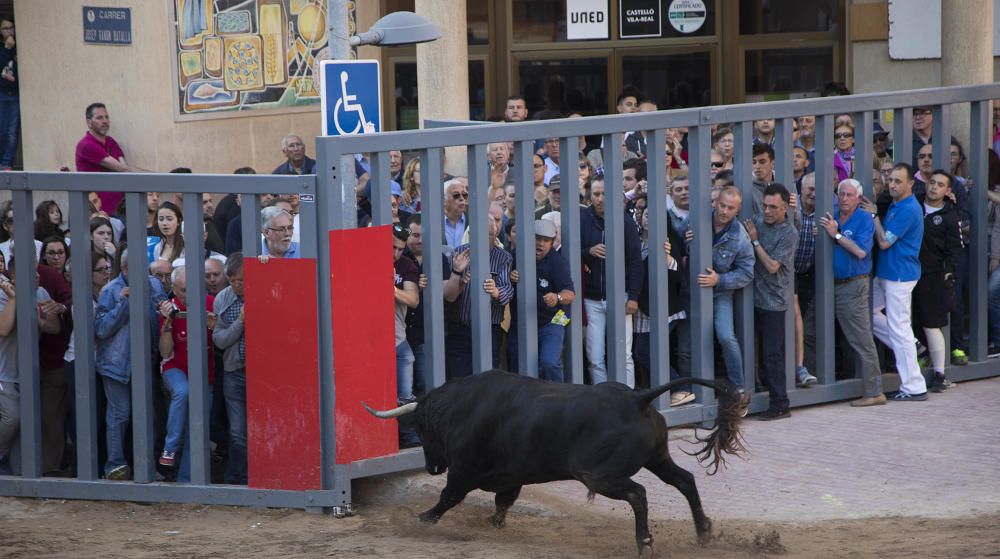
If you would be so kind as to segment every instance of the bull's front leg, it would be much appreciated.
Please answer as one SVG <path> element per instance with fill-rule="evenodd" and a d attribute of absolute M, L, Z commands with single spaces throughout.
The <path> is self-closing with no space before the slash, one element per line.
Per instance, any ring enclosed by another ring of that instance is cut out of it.
<path fill-rule="evenodd" d="M 499 529 L 505 527 L 505 519 L 507 511 L 514 503 L 518 497 L 522 486 L 518 486 L 510 491 L 497 492 L 495 497 L 496 511 L 490 518 L 490 523 L 495 527 Z"/>
<path fill-rule="evenodd" d="M 457 480 L 452 471 L 449 474 L 448 481 L 445 487 L 442 491 L 438 502 L 435 506 L 419 515 L 419 519 L 423 522 L 432 523 L 436 523 L 443 515 L 446 512 L 463 501 L 465 497 L 474 487 L 466 482 Z"/>

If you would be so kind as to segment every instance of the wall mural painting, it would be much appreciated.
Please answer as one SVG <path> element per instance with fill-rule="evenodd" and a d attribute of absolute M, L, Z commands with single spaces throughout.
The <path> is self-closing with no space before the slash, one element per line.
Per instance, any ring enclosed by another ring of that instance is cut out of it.
<path fill-rule="evenodd" d="M 179 104 L 180 114 L 194 114 L 210 112 L 304 106 L 319 103 L 319 61 L 328 57 L 326 0 L 174 0 L 176 25 Z M 355 30 L 355 2 L 349 2 L 351 35 Z"/>

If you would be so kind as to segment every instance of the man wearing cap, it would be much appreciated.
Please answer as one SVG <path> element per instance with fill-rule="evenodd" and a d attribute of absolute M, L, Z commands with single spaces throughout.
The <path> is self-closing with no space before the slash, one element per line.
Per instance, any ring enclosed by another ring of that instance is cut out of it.
<path fill-rule="evenodd" d="M 542 205 L 536 208 L 535 214 L 535 218 L 539 219 L 547 213 L 554 211 L 560 211 L 560 198 L 561 182 L 560 175 L 557 174 L 552 177 L 547 186 L 548 193 L 546 202 Z"/>
<path fill-rule="evenodd" d="M 563 383 L 563 368 L 561 358 L 565 326 L 569 322 L 565 312 L 574 299 L 575 295 L 567 260 L 557 251 L 553 249 L 556 232 L 555 226 L 550 220 L 535 220 L 535 245 L 537 288 L 538 346 L 538 374 L 541 379 L 559 383 Z"/>

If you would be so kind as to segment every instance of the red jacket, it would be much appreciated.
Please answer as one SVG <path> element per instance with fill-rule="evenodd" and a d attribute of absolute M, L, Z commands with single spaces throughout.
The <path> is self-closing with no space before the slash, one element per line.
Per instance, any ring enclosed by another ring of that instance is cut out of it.
<path fill-rule="evenodd" d="M 170 334 L 174 343 L 173 355 L 163 361 L 161 368 L 161 373 L 171 369 L 178 369 L 188 375 L 188 341 L 187 322 L 186 318 L 174 318 Z M 208 384 L 214 384 L 215 370 L 215 361 L 214 354 L 208 353 L 208 348 L 213 348 L 212 331 L 207 329 L 207 345 L 206 349 L 208 368 Z M 208 312 L 213 312 L 214 296 L 206 295 L 206 307 Z M 170 301 L 181 311 L 187 311 L 186 306 L 173 297 Z M 165 319 L 160 314 L 159 321 L 161 328 Z"/>

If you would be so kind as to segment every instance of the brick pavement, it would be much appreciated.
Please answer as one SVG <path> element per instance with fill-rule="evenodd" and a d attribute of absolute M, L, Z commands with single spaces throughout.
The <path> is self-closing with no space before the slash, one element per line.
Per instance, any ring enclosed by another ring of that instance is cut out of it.
<path fill-rule="evenodd" d="M 695 475 L 705 511 L 712 518 L 739 518 L 769 521 L 804 521 L 896 515 L 943 517 L 1000 512 L 1000 482 L 997 465 L 1000 461 L 1000 378 L 963 383 L 943 394 L 932 394 L 927 402 L 890 403 L 872 408 L 853 409 L 845 402 L 792 410 L 792 418 L 773 422 L 758 422 L 751 416 L 744 423 L 743 431 L 751 452 L 745 462 L 735 458 L 715 476 L 707 476 L 703 467 L 678 449 L 693 448 L 680 439 L 672 441 L 671 456 Z M 652 519 L 689 519 L 691 511 L 680 493 L 643 469 L 634 479 L 646 487 Z M 532 494 L 551 495 L 584 505 L 587 491 L 578 482 L 560 482 L 532 487 Z M 592 506 L 619 510 L 627 504 L 598 496 Z M 672 437 L 690 437 L 691 429 L 677 429 Z"/>

